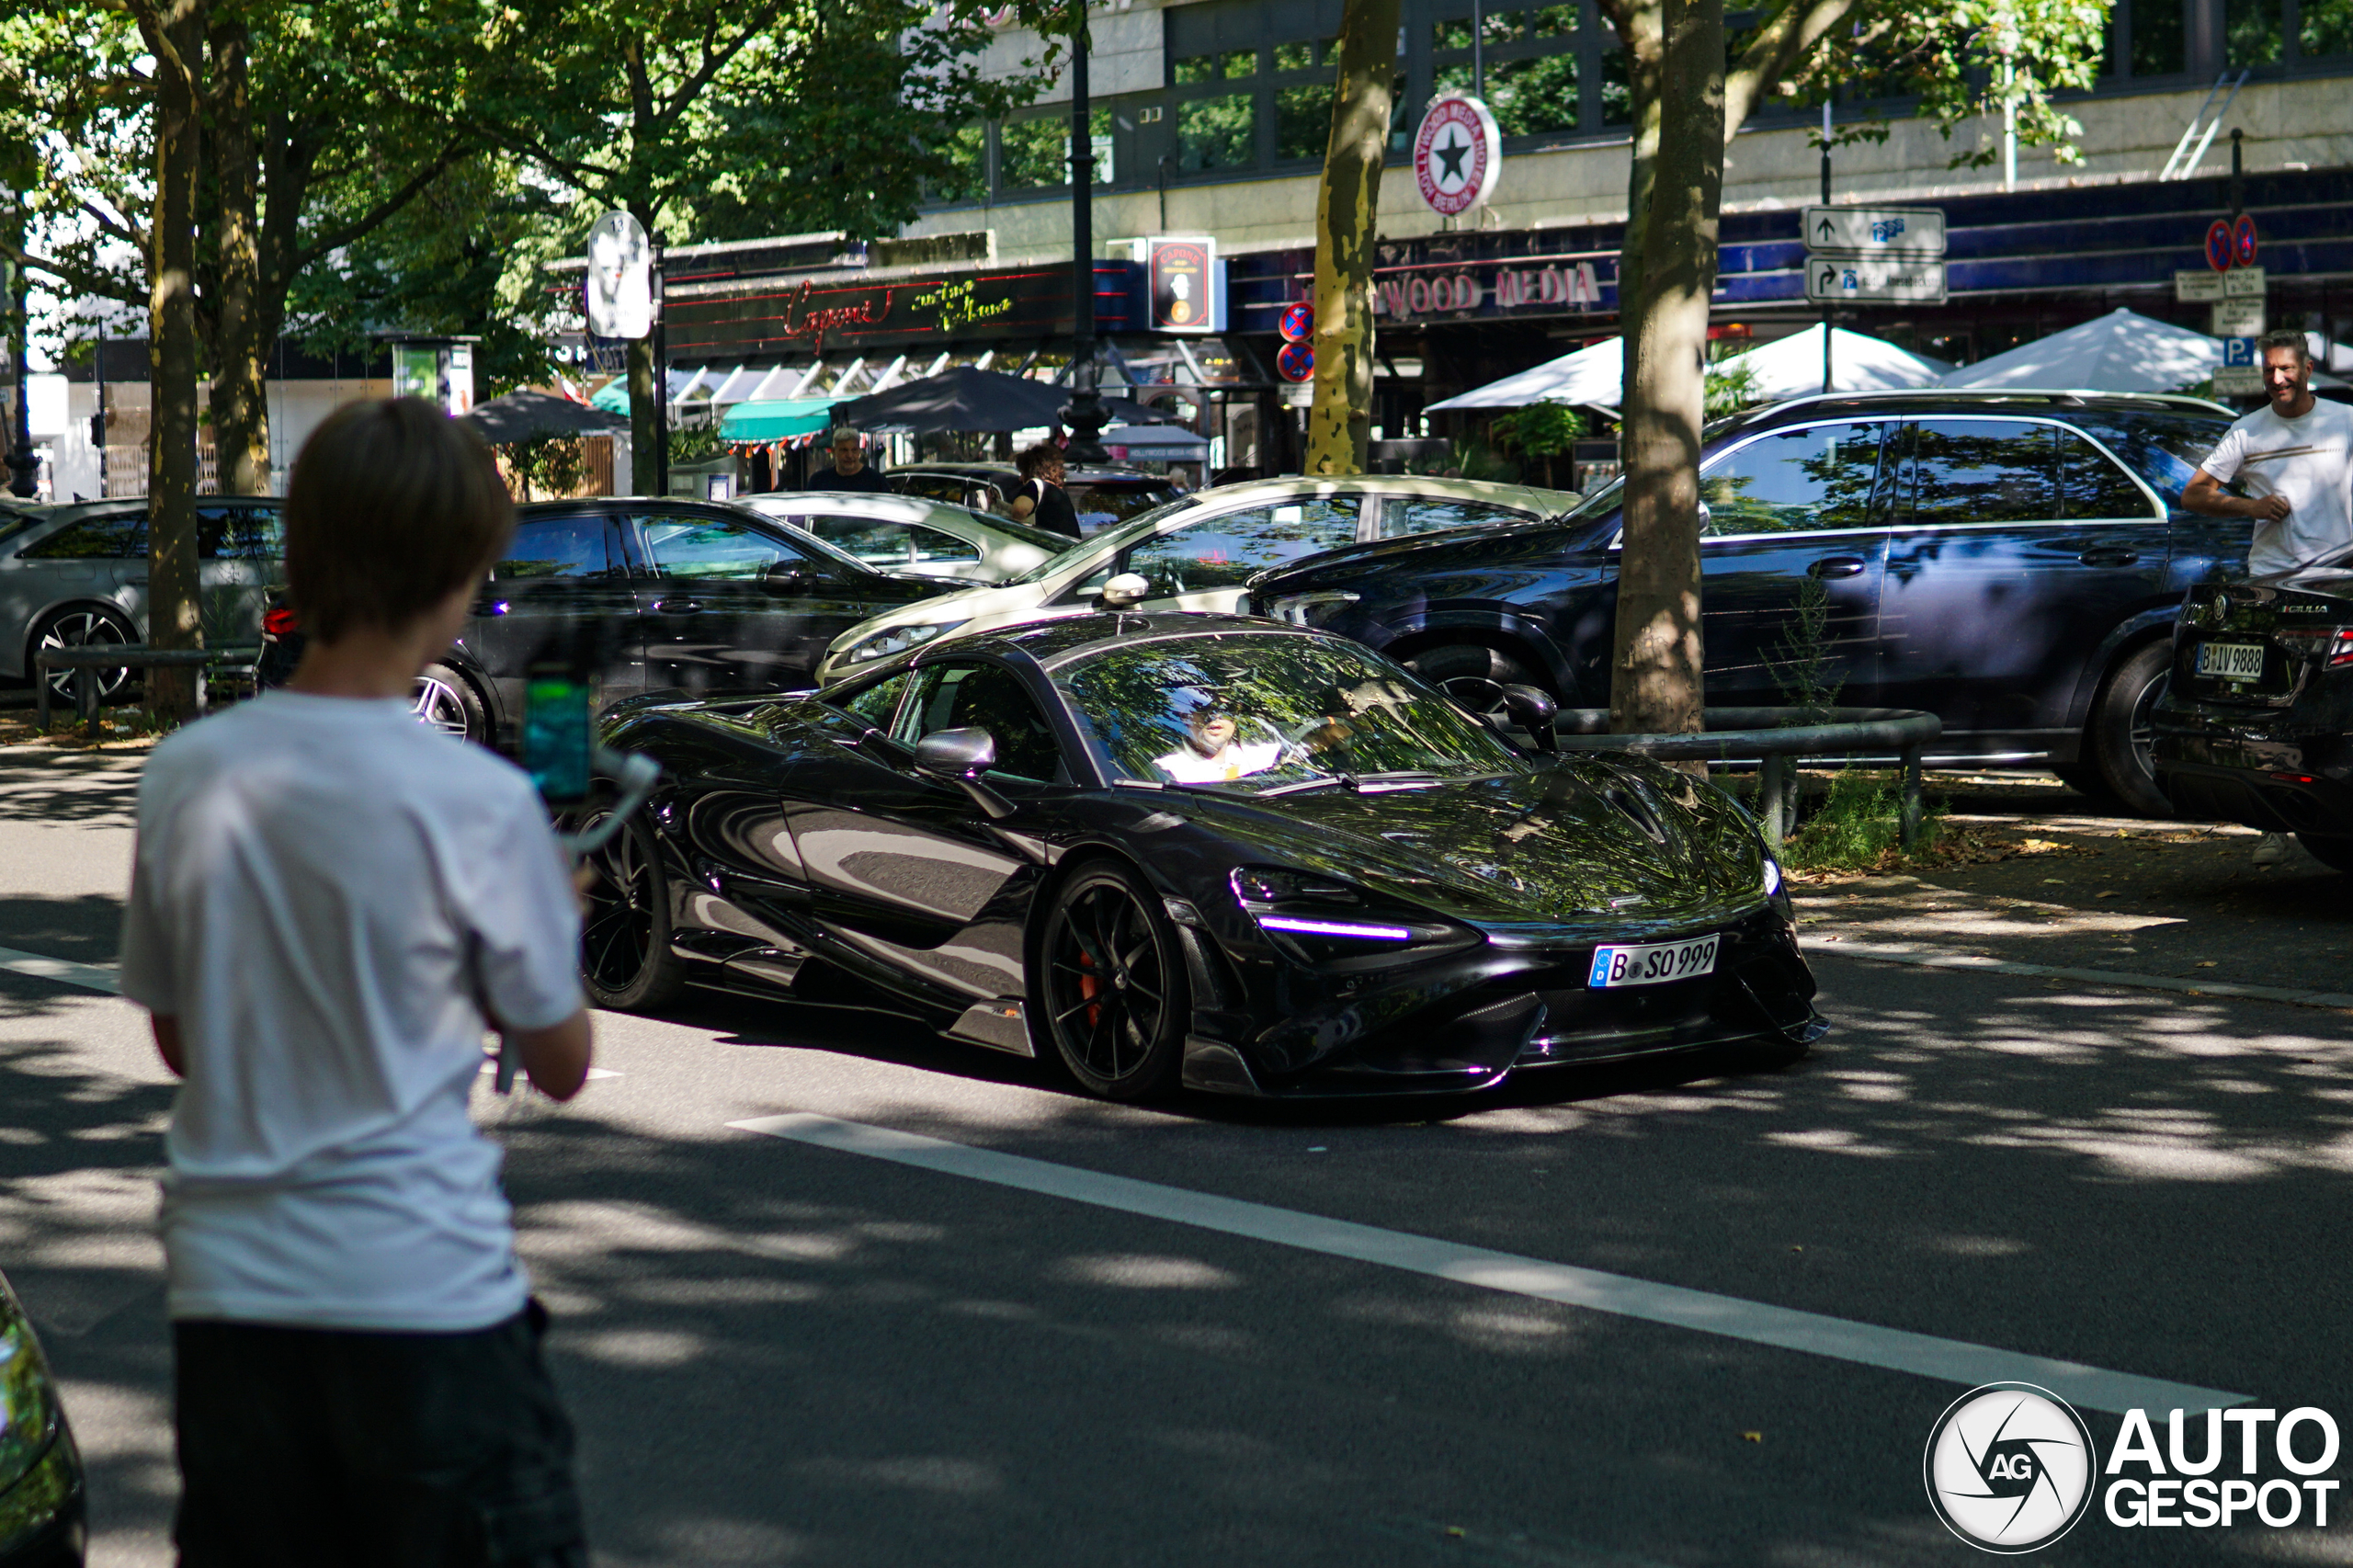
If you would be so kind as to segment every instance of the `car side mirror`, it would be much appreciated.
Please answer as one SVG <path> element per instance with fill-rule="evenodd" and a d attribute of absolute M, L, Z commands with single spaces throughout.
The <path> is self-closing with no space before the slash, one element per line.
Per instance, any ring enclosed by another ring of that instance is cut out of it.
<path fill-rule="evenodd" d="M 1513 684 L 1501 688 L 1506 714 L 1514 724 L 1528 732 L 1540 751 L 1550 753 L 1558 750 L 1554 727 L 1557 705 L 1552 697 L 1538 687 L 1522 684 Z"/>
<path fill-rule="evenodd" d="M 995 822 L 1015 814 L 1016 806 L 979 777 L 996 763 L 995 741 L 989 731 L 975 726 L 934 732 L 923 737 L 915 747 L 915 767 L 920 773 L 959 785 L 986 817 Z"/>
<path fill-rule="evenodd" d="M 1099 594 L 1100 602 L 1105 608 L 1116 608 L 1136 604 L 1148 597 L 1152 590 L 1150 581 L 1141 574 L 1122 573 L 1110 577 L 1101 587 Z"/>
<path fill-rule="evenodd" d="M 996 756 L 993 735 L 984 728 L 970 727 L 935 731 L 920 739 L 915 749 L 915 767 L 920 771 L 941 778 L 961 780 L 976 778 L 995 765 Z"/>
<path fill-rule="evenodd" d="M 809 574 L 801 564 L 790 562 L 779 562 L 770 565 L 764 574 L 764 580 L 768 588 L 790 591 L 805 587 L 810 580 Z"/>

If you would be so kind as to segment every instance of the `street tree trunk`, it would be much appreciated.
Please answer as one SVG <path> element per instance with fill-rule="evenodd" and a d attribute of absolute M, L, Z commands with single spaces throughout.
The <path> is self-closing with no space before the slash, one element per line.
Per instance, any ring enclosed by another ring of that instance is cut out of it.
<path fill-rule="evenodd" d="M 209 140 L 219 204 L 216 242 L 217 295 L 210 302 L 214 318 L 211 415 L 221 494 L 265 494 L 272 488 L 265 363 L 272 332 L 266 336 L 259 222 L 257 168 L 249 81 L 250 33 L 243 17 L 230 17 L 213 27 L 210 41 Z"/>
<path fill-rule="evenodd" d="M 196 649 L 203 645 L 194 501 L 197 475 L 199 345 L 194 289 L 197 187 L 201 168 L 200 116 L 202 52 L 206 38 L 205 0 L 165 0 L 137 6 L 135 13 L 154 59 L 156 163 L 150 256 L 151 398 L 148 643 L 162 649 Z M 153 669 L 144 676 L 149 711 L 158 722 L 181 722 L 195 713 L 196 671 Z"/>
<path fill-rule="evenodd" d="M 1622 436 L 1626 484 L 1611 690 L 1612 728 L 1620 732 L 1678 733 L 1701 729 L 1703 703 L 1698 460 L 1704 405 L 1704 358 L 1710 303 L 1717 267 L 1717 233 L 1725 144 L 1723 0 L 1662 0 L 1658 131 L 1647 211 L 1643 222 L 1641 283 L 1631 314 L 1620 312 L 1633 369 L 1624 391 Z"/>
<path fill-rule="evenodd" d="M 1660 0 L 1602 0 L 1601 8 L 1619 38 L 1627 73 L 1631 125 L 1627 221 L 1616 281 L 1621 335 L 1621 401 L 1637 380 L 1637 340 L 1631 324 L 1639 310 L 1645 278 L 1644 249 L 1663 110 L 1660 84 L 1664 18 Z"/>
<path fill-rule="evenodd" d="M 1313 401 L 1308 423 L 1305 472 L 1312 475 L 1356 474 L 1369 467 L 1374 376 L 1373 277 L 1377 234 L 1378 200 L 1390 125 L 1400 0 L 1347 0 L 1341 20 L 1332 123 L 1319 199 L 1314 282 Z"/>

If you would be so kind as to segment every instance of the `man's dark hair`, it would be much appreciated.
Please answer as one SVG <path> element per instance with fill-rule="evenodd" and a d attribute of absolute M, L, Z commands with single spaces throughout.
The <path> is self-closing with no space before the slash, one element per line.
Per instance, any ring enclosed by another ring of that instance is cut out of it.
<path fill-rule="evenodd" d="M 2269 351 L 2276 349 L 2291 350 L 2297 354 L 2301 363 L 2309 366 L 2313 358 L 2305 332 L 2294 329 L 2279 329 L 2263 334 L 2256 341 L 2256 349 L 2258 361 Z"/>
<path fill-rule="evenodd" d="M 1064 457 L 1062 449 L 1050 441 L 1041 441 L 1023 450 L 1017 460 L 1019 471 L 1025 478 L 1040 478 L 1050 472 L 1059 472 L 1064 469 Z"/>
<path fill-rule="evenodd" d="M 285 514 L 289 600 L 309 635 L 330 642 L 360 626 L 397 631 L 484 571 L 503 554 L 514 532 L 513 505 L 488 448 L 475 432 L 421 398 L 352 403 L 335 410 L 306 440 L 293 464 Z"/>

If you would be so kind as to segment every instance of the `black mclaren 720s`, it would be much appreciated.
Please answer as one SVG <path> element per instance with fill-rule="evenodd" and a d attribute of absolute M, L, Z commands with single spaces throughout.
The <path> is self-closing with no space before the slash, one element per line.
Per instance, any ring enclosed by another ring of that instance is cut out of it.
<path fill-rule="evenodd" d="M 1172 1088 L 1297 1096 L 1477 1090 L 1522 1069 L 1700 1047 L 1748 1048 L 1761 1059 L 1796 1057 L 1823 1028 L 1779 869 L 1743 809 L 1703 781 L 1636 759 L 1551 754 L 1546 699 L 1526 692 L 1536 744 L 1525 751 L 1393 663 L 1346 639 L 1248 618 L 1165 612 L 1079 617 L 927 645 L 823 691 L 699 701 L 635 698 L 608 712 L 604 744 L 660 761 L 664 784 L 600 855 L 583 944 L 585 979 L 602 1006 L 656 1007 L 689 981 L 786 997 L 854 976 L 973 1046 L 1058 1060 L 1087 1092 L 1131 1100 Z"/>

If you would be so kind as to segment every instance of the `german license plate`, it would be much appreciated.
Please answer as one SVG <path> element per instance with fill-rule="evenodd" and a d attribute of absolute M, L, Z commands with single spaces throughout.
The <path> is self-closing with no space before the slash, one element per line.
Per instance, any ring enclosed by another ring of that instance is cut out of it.
<path fill-rule="evenodd" d="M 1587 983 L 1594 988 L 1617 988 L 1662 983 L 1712 973 L 1721 937 L 1711 935 L 1681 942 L 1645 945 L 1603 946 L 1596 949 Z"/>
<path fill-rule="evenodd" d="M 2234 680 L 2251 680 L 2259 678 L 2263 673 L 2266 649 L 2260 644 L 2206 642 L 2199 647 L 2197 667 L 2199 674 Z"/>

